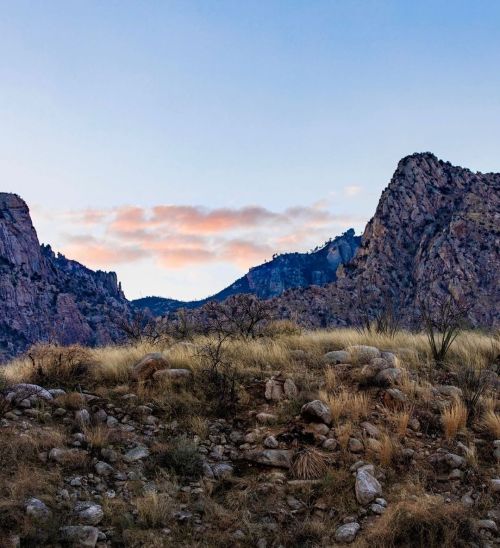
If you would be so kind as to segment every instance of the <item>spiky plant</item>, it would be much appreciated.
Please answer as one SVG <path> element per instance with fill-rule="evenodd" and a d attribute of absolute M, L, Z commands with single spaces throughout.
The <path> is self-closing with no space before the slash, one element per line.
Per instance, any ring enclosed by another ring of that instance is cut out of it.
<path fill-rule="evenodd" d="M 318 479 L 324 477 L 328 469 L 328 456 L 315 448 L 307 447 L 302 449 L 296 454 L 292 464 L 292 472 L 294 476 L 299 479 Z"/>

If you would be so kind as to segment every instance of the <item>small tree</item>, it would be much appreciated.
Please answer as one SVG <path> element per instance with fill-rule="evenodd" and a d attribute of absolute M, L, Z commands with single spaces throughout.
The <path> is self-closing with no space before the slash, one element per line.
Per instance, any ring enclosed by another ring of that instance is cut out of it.
<path fill-rule="evenodd" d="M 420 302 L 420 316 L 422 325 L 427 335 L 433 359 L 437 365 L 443 365 L 446 356 L 451 346 L 465 325 L 465 321 L 468 307 L 461 305 L 449 294 L 447 297 L 437 299 L 432 305 L 429 300 Z"/>
<path fill-rule="evenodd" d="M 169 316 L 153 317 L 149 314 L 141 310 L 136 310 L 130 318 L 125 318 L 118 321 L 118 326 L 123 332 L 128 340 L 133 343 L 147 342 L 154 345 L 158 345 L 166 343 L 170 339 L 172 330 L 171 319 Z"/>

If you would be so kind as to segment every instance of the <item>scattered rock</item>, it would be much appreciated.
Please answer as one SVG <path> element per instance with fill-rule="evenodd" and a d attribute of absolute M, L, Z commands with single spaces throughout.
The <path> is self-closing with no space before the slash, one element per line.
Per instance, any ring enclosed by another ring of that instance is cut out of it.
<path fill-rule="evenodd" d="M 274 379 L 270 379 L 266 382 L 265 389 L 265 398 L 270 401 L 280 401 L 283 397 L 284 393 L 283 384 Z"/>
<path fill-rule="evenodd" d="M 303 405 L 301 411 L 301 415 L 307 420 L 318 422 L 322 422 L 326 424 L 331 424 L 331 413 L 329 408 L 326 404 L 319 400 L 315 400 Z"/>
<path fill-rule="evenodd" d="M 279 443 L 274 436 L 268 436 L 264 441 L 264 446 L 267 448 L 274 449 L 278 447 L 279 445 Z"/>
<path fill-rule="evenodd" d="M 143 381 L 151 378 L 156 371 L 168 368 L 168 362 L 161 353 L 151 353 L 146 355 L 137 363 L 133 367 L 131 373 L 132 380 Z"/>
<path fill-rule="evenodd" d="M 35 498 L 31 498 L 26 501 L 25 508 L 26 514 L 36 521 L 39 522 L 46 522 L 51 518 L 52 513 L 45 503 L 39 499 Z"/>
<path fill-rule="evenodd" d="M 376 478 L 365 468 L 359 468 L 356 475 L 355 489 L 356 497 L 359 503 L 363 505 L 368 504 L 378 497 L 382 496 L 382 487 Z"/>
<path fill-rule="evenodd" d="M 74 511 L 78 519 L 82 524 L 87 525 L 96 525 L 100 523 L 104 517 L 104 513 L 102 508 L 99 504 L 88 501 L 79 501 L 75 506 Z"/>
<path fill-rule="evenodd" d="M 96 527 L 80 525 L 81 526 L 66 526 L 61 528 L 60 531 L 61 540 L 68 542 L 76 546 L 94 548 L 99 538 L 99 531 Z"/>
<path fill-rule="evenodd" d="M 123 457 L 125 461 L 129 463 L 137 461 L 142 459 L 148 457 L 150 453 L 147 447 L 143 446 L 137 446 L 126 453 Z"/>
<path fill-rule="evenodd" d="M 162 369 L 157 371 L 153 373 L 153 379 L 158 382 L 168 379 L 173 380 L 177 380 L 186 379 L 191 376 L 191 372 L 187 369 L 181 369 L 183 368 L 178 369 L 172 368 L 174 369 Z"/>
<path fill-rule="evenodd" d="M 340 543 L 348 543 L 353 542 L 360 529 L 360 524 L 356 522 L 351 522 L 341 526 L 336 529 L 335 534 L 335 540 Z"/>
<path fill-rule="evenodd" d="M 367 363 L 373 358 L 380 358 L 381 354 L 379 349 L 375 347 L 366 345 L 353 345 L 345 349 L 350 355 L 351 359 L 359 363 Z"/>
<path fill-rule="evenodd" d="M 263 450 L 252 450 L 244 453 L 244 457 L 246 460 L 269 466 L 287 468 L 291 466 L 293 451 L 291 450 L 267 449 Z"/>
<path fill-rule="evenodd" d="M 297 387 L 292 379 L 286 379 L 284 382 L 283 387 L 284 393 L 286 397 L 287 398 L 292 399 L 298 396 L 298 391 Z"/>
<path fill-rule="evenodd" d="M 331 351 L 325 354 L 323 358 L 324 362 L 331 364 L 343 364 L 350 363 L 351 359 L 350 353 L 344 350 L 340 350 L 338 351 Z"/>

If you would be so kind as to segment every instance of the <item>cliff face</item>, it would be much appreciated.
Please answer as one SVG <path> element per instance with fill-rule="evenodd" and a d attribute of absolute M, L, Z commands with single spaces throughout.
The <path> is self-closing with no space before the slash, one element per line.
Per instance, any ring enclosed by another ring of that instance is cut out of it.
<path fill-rule="evenodd" d="M 336 280 L 336 273 L 339 266 L 348 262 L 352 259 L 359 245 L 360 237 L 355 236 L 354 229 L 350 230 L 326 244 L 320 249 L 310 253 L 288 253 L 277 256 L 270 261 L 250 269 L 248 273 L 220 292 L 206 299 L 199 301 L 184 302 L 156 297 L 148 297 L 133 301 L 133 305 L 138 308 L 147 308 L 157 316 L 182 307 L 197 308 L 211 300 L 221 301 L 233 295 L 243 293 L 251 293 L 262 299 L 269 299 L 280 295 L 288 289 L 306 287 L 313 285 L 323 285 Z"/>
<path fill-rule="evenodd" d="M 115 273 L 95 272 L 74 261 L 70 261 L 61 255 L 56 256 L 49 246 L 40 246 L 27 206 L 23 200 L 14 194 L 0 193 L 0 361 L 25 349 L 35 342 L 51 340 L 66 343 L 101 344 L 117 340 L 122 336 L 115 322 L 128 313 L 129 306 L 119 285 Z"/>
<path fill-rule="evenodd" d="M 440 160 L 430 153 L 412 155 L 401 160 L 389 185 L 383 192 L 374 216 L 365 229 L 360 247 L 353 261 L 339 272 L 339 280 L 326 288 L 292 292 L 284 296 L 276 305 L 285 316 L 293 311 L 305 311 L 305 302 L 315 301 L 320 311 L 316 318 L 309 313 L 307 323 L 317 325 L 352 323 L 356 321 L 356 305 L 362 295 L 370 294 L 370 304 L 376 311 L 388 294 L 397 307 L 397 311 L 408 325 L 415 317 L 419 300 L 439 298 L 451 293 L 458 302 L 470 306 L 469 319 L 474 325 L 497 326 L 500 322 L 500 255 L 500 174 L 486 174 L 476 173 Z"/>

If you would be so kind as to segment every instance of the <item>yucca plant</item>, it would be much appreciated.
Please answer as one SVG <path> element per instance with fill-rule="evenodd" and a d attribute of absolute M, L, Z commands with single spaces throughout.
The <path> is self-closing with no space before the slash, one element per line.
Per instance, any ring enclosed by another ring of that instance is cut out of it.
<path fill-rule="evenodd" d="M 315 448 L 307 447 L 298 451 L 292 463 L 292 472 L 294 476 L 299 479 L 318 479 L 324 477 L 328 469 L 328 465 L 329 459 L 327 455 Z"/>

